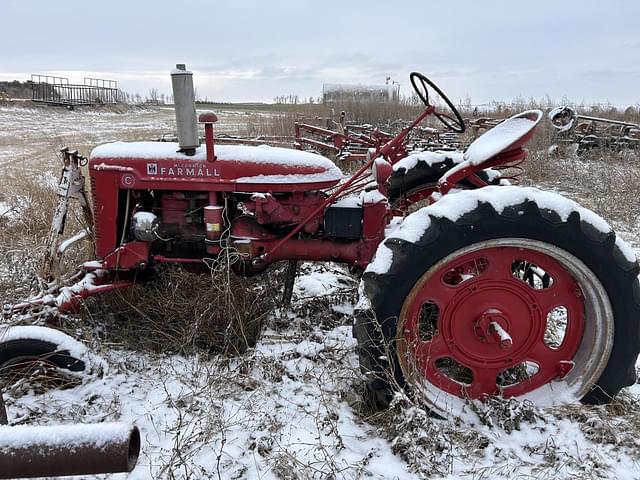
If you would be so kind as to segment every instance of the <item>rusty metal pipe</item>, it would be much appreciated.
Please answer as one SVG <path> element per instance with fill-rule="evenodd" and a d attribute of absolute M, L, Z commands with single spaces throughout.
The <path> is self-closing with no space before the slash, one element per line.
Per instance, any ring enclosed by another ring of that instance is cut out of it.
<path fill-rule="evenodd" d="M 135 466 L 139 455 L 140 445 L 140 435 L 137 427 L 118 423 L 105 423 L 101 424 L 48 426 L 0 426 L 0 479 L 52 476 L 83 475 L 124 472 L 130 472 Z"/>

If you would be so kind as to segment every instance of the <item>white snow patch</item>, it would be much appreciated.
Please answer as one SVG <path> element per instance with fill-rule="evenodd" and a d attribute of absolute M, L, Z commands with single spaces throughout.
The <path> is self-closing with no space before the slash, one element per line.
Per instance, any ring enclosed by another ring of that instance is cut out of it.
<path fill-rule="evenodd" d="M 6 342 L 14 340 L 31 339 L 51 343 L 58 346 L 58 350 L 66 350 L 74 357 L 79 359 L 85 356 L 88 352 L 86 347 L 81 343 L 61 331 L 46 327 L 36 326 L 14 326 L 5 328 L 0 330 L 0 342 Z"/>
<path fill-rule="evenodd" d="M 343 315 L 352 316 L 354 311 L 354 305 L 350 303 L 339 303 L 341 304 L 336 304 L 331 306 L 332 310 Z"/>
<path fill-rule="evenodd" d="M 13 326 L 0 328 L 0 342 L 6 342 L 14 340 L 26 340 L 31 339 L 50 343 L 57 346 L 57 351 L 68 351 L 69 355 L 85 363 L 85 373 L 96 372 L 106 372 L 107 368 L 107 363 L 99 356 L 89 351 L 85 345 L 66 334 L 53 328 L 31 325 L 25 326 Z"/>
<path fill-rule="evenodd" d="M 344 285 L 344 277 L 338 275 L 334 272 L 330 271 L 313 271 L 307 274 L 300 274 L 296 279 L 294 287 L 294 291 L 297 297 L 315 297 L 322 296 L 333 293 L 342 286 Z M 343 282 L 339 281 L 342 277 Z"/>
<path fill-rule="evenodd" d="M 455 164 L 461 163 L 464 160 L 462 152 L 453 151 L 451 152 L 443 152 L 439 151 L 431 152 L 427 151 L 425 152 L 419 152 L 410 154 L 393 165 L 393 170 L 396 171 L 403 169 L 408 171 L 416 167 L 418 163 L 425 163 L 429 166 L 433 166 L 435 164 L 444 163 L 448 158 Z"/>
<path fill-rule="evenodd" d="M 88 270 L 94 270 L 102 268 L 103 265 L 101 261 L 96 260 L 92 260 L 92 261 L 83 262 L 82 267 L 87 269 Z"/>
<path fill-rule="evenodd" d="M 62 448 L 80 448 L 84 445 L 92 445 L 100 449 L 111 443 L 126 443 L 133 428 L 129 425 L 118 423 L 100 423 L 96 424 L 34 426 L 30 425 L 0 426 L 0 453 L 6 455 L 9 449 L 18 449 L 38 447 L 54 448 L 58 446 Z"/>
<path fill-rule="evenodd" d="M 317 356 L 321 352 L 324 350 L 324 345 L 320 343 L 308 341 L 302 341 L 297 345 L 295 350 L 297 354 L 298 354 L 302 357 L 312 358 Z"/>
<path fill-rule="evenodd" d="M 59 178 L 55 176 L 49 172 L 44 172 L 36 176 L 36 181 L 41 185 L 47 188 L 54 190 L 58 189 L 59 183 Z"/>
<path fill-rule="evenodd" d="M 375 189 L 368 191 L 364 191 L 360 193 L 360 197 L 363 204 L 374 204 L 388 201 L 387 200 L 387 196 L 386 198 L 379 190 Z"/>
<path fill-rule="evenodd" d="M 352 196 L 344 197 L 338 200 L 332 204 L 333 207 L 348 208 L 357 208 L 362 206 L 361 196 L 357 195 L 358 196 Z"/>
<path fill-rule="evenodd" d="M 633 263 L 637 261 L 637 257 L 632 247 L 619 236 L 616 236 L 616 240 L 615 242 L 616 246 L 620 249 L 624 256 L 626 260 Z"/>
<path fill-rule="evenodd" d="M 13 206 L 5 202 L 0 202 L 0 219 L 6 219 L 10 221 L 16 220 L 19 216 L 17 209 Z"/>
<path fill-rule="evenodd" d="M 486 174 L 489 181 L 491 183 L 500 178 L 501 178 L 502 175 L 500 171 L 492 168 L 487 168 L 489 169 L 485 169 L 482 171 Z"/>
<path fill-rule="evenodd" d="M 265 145 L 257 146 L 231 145 L 215 145 L 216 160 L 236 161 L 252 163 L 264 163 L 285 165 L 314 167 L 328 169 L 337 169 L 334 163 L 327 158 L 320 155 L 308 152 L 278 147 L 273 147 Z M 168 159 L 184 161 L 206 161 L 206 146 L 201 146 L 196 149 L 195 155 L 191 156 L 178 152 L 179 148 L 178 143 L 170 142 L 115 142 L 95 147 L 91 153 L 90 159 L 138 158 L 143 159 Z"/>
<path fill-rule="evenodd" d="M 382 242 L 378 247 L 375 254 L 372 262 L 366 267 L 366 272 L 371 272 L 379 274 L 383 274 L 388 272 L 392 264 L 393 260 L 393 252 Z"/>
<path fill-rule="evenodd" d="M 58 254 L 63 254 L 70 246 L 79 241 L 89 236 L 90 232 L 87 230 L 82 230 L 73 236 L 67 239 L 60 243 L 57 250 Z"/>
<path fill-rule="evenodd" d="M 367 311 L 372 309 L 371 305 L 369 300 L 364 290 L 364 283 L 360 280 L 358 287 L 358 293 L 357 302 L 354 307 L 354 311 Z"/>

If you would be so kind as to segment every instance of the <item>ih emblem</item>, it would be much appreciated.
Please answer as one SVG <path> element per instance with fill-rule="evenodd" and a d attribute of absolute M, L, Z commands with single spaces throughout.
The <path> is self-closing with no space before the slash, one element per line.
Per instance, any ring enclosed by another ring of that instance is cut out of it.
<path fill-rule="evenodd" d="M 158 173 L 158 169 L 157 164 L 153 163 L 148 163 L 147 166 L 147 174 L 150 175 L 157 175 Z"/>

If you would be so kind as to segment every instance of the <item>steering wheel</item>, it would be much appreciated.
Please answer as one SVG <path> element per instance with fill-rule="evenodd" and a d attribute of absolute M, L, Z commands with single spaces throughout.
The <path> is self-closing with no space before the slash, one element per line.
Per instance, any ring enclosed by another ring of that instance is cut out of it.
<path fill-rule="evenodd" d="M 434 111 L 434 115 L 448 128 L 458 133 L 463 133 L 465 130 L 465 124 L 460 114 L 446 95 L 430 80 L 424 75 L 418 72 L 412 72 L 410 75 L 410 81 L 416 93 L 420 99 L 427 107 L 432 106 L 429 102 L 429 94 L 428 87 L 432 88 L 446 104 L 454 115 L 454 117 L 445 113 Z"/>

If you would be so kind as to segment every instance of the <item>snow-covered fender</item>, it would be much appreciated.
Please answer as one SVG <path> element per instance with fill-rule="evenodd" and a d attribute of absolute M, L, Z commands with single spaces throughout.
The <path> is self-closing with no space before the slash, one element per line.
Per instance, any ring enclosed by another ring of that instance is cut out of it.
<path fill-rule="evenodd" d="M 427 151 L 411 154 L 394 164 L 392 173 L 389 179 L 388 196 L 390 205 L 395 208 L 402 210 L 415 202 L 427 197 L 437 190 L 438 181 L 451 170 L 464 161 L 463 152 L 454 151 L 431 152 Z M 475 173 L 481 180 L 490 185 L 509 184 L 507 180 L 501 179 L 501 171 L 488 168 Z M 474 184 L 465 179 L 460 183 L 459 187 L 472 189 L 477 188 Z"/>

